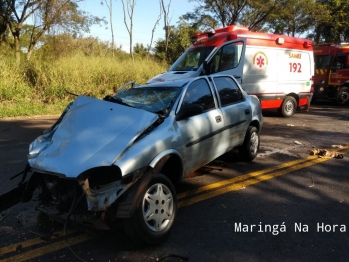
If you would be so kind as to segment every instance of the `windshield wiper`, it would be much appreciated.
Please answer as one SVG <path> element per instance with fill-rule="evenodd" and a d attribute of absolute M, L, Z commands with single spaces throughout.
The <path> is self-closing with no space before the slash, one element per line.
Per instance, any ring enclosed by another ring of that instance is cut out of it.
<path fill-rule="evenodd" d="M 132 107 L 134 107 L 124 102 L 123 101 L 121 98 L 114 96 L 107 95 L 103 100 L 110 102 L 111 102 L 127 106 Z"/>

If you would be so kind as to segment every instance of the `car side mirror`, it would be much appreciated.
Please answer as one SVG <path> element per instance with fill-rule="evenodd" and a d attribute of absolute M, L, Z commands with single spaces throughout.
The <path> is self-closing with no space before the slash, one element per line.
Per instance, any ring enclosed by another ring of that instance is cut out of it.
<path fill-rule="evenodd" d="M 202 106 L 197 104 L 191 104 L 187 105 L 183 105 L 179 111 L 176 116 L 176 121 L 178 121 L 189 118 L 190 117 L 201 114 L 204 111 Z"/>

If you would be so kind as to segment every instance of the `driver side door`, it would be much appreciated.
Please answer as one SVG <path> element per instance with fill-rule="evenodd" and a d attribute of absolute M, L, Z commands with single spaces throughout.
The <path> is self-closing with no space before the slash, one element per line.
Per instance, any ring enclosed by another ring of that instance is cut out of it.
<path fill-rule="evenodd" d="M 184 161 L 184 168 L 185 176 L 219 156 L 224 149 L 224 145 L 221 143 L 222 133 L 221 131 L 224 127 L 224 121 L 221 109 L 217 106 L 217 102 L 214 96 L 211 88 L 206 78 L 201 78 L 191 83 L 185 91 L 180 103 L 179 111 L 181 107 L 192 104 L 197 104 L 203 107 L 203 112 L 177 122 L 183 142 L 184 143 L 180 151 L 181 151 Z"/>

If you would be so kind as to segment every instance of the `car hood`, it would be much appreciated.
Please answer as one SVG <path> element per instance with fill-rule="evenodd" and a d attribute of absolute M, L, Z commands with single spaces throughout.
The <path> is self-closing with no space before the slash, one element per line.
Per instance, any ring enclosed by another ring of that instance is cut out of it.
<path fill-rule="evenodd" d="M 152 78 L 147 82 L 148 84 L 153 83 L 162 82 L 179 79 L 186 78 L 194 77 L 198 75 L 198 71 L 167 71 L 167 72 L 160 74 Z"/>
<path fill-rule="evenodd" d="M 81 173 L 91 168 L 99 166 L 108 166 L 113 164 L 133 143 L 138 136 L 158 119 L 158 115 L 150 112 L 89 97 L 79 96 L 74 102 L 64 116 L 61 122 L 49 133 L 41 136 L 32 142 L 29 149 L 28 160 L 30 166 L 35 170 L 52 173 L 60 174 L 70 177 L 76 177 Z"/>

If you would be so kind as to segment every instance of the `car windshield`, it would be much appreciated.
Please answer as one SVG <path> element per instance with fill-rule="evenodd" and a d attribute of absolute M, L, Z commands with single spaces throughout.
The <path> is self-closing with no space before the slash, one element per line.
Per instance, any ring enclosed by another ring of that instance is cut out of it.
<path fill-rule="evenodd" d="M 128 89 L 121 90 L 114 96 L 121 102 L 130 106 L 148 111 L 159 114 L 165 114 L 171 107 L 174 101 L 182 90 L 181 88 L 177 87 L 150 87 L 145 86 L 141 87 L 137 87 Z"/>
<path fill-rule="evenodd" d="M 176 61 L 170 68 L 169 71 L 196 71 L 211 52 L 214 48 L 214 46 L 209 46 L 207 47 L 203 47 L 191 48 L 185 51 Z"/>

